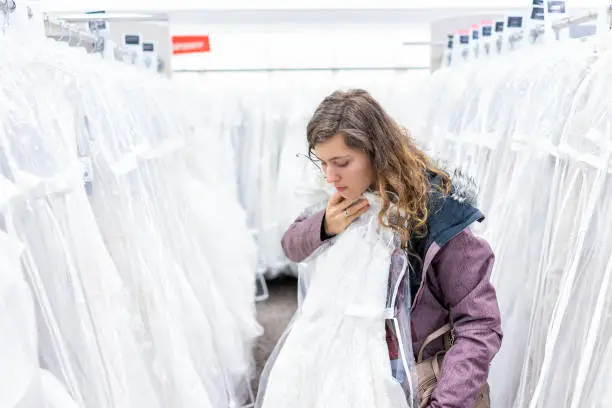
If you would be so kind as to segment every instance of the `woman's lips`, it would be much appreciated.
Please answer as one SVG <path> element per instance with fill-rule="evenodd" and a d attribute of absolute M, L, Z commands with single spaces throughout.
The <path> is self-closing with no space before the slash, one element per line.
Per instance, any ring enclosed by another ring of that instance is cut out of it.
<path fill-rule="evenodd" d="M 346 191 L 349 188 L 347 187 L 336 187 L 337 191 L 340 192 Z"/>

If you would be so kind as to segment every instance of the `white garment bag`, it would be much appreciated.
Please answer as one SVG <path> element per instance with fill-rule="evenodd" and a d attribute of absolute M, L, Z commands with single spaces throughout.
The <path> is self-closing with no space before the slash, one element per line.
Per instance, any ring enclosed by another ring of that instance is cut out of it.
<path fill-rule="evenodd" d="M 101 109 L 107 96 L 91 92 L 85 113 L 88 118 L 88 137 L 91 143 L 104 138 L 109 129 L 115 129 L 114 137 L 118 142 L 115 150 L 104 150 L 93 159 L 97 180 L 90 200 L 111 254 L 133 296 L 137 299 L 144 326 L 143 339 L 165 403 L 175 406 L 207 406 L 216 407 L 243 403 L 249 398 L 247 385 L 250 367 L 249 355 L 251 342 L 259 329 L 253 318 L 253 311 L 241 306 L 233 317 L 230 310 L 231 303 L 243 304 L 245 298 L 234 299 L 232 289 L 222 293 L 217 283 L 225 278 L 217 279 L 201 247 L 207 244 L 197 232 L 197 227 L 204 228 L 201 215 L 196 217 L 194 211 L 211 214 L 216 208 L 206 202 L 216 196 L 211 189 L 209 198 L 201 193 L 194 197 L 194 180 L 185 166 L 181 148 L 184 142 L 172 132 L 180 128 L 173 121 L 152 115 L 158 110 L 153 102 L 162 90 L 157 88 L 155 96 L 140 92 L 133 96 L 141 110 L 133 110 L 130 116 L 139 120 L 129 121 L 112 120 L 115 116 L 120 117 L 120 105 L 107 110 Z M 254 279 L 236 287 L 239 295 L 254 299 L 241 288 L 253 285 Z M 155 127 L 136 128 L 136 123 L 154 123 Z"/>
<path fill-rule="evenodd" d="M 79 406 L 131 406 L 143 400 L 157 407 L 157 398 L 148 378 L 143 359 L 131 329 L 132 323 L 129 313 L 131 306 L 101 240 L 83 189 L 74 130 L 73 109 L 59 87 L 73 78 L 49 64 L 31 60 L 14 41 L 8 41 L 2 48 L 8 70 L 2 77 L 3 130 L 0 137 L 6 159 L 5 173 L 20 192 L 9 204 L 4 212 L 7 231 L 24 243 L 23 264 L 28 281 L 32 287 L 39 313 L 38 323 L 41 363 L 66 385 L 70 393 Z M 56 102 L 51 106 L 47 103 L 50 99 Z"/>
<path fill-rule="evenodd" d="M 21 259 L 23 248 L 19 242 L 4 232 L 0 231 L 0 263 L 2 270 L 0 277 L 0 362 L 0 406 L 8 408 L 76 408 L 76 404 L 70 397 L 64 387 L 48 372 L 39 367 L 37 350 L 38 342 L 34 300 L 29 286 L 23 277 Z"/>
<path fill-rule="evenodd" d="M 408 407 L 404 392 L 400 384 L 392 377 L 385 335 L 385 321 L 390 259 L 394 246 L 393 232 L 380 227 L 377 219 L 380 205 L 374 197 L 368 197 L 372 208 L 356 221 L 330 245 L 323 247 L 310 262 L 310 279 L 308 292 L 294 318 L 283 343 L 271 364 L 265 392 L 260 398 L 262 408 L 301 407 L 308 408 L 337 407 Z"/>
<path fill-rule="evenodd" d="M 492 278 L 497 290 L 505 335 L 501 350 L 494 360 L 489 375 L 493 405 L 522 408 L 603 406 L 610 401 L 605 368 L 610 357 L 609 334 L 610 326 L 610 248 L 609 217 L 611 130 L 610 99 L 606 90 L 611 80 L 612 53 L 606 45 L 610 38 L 602 38 L 595 54 L 593 42 L 561 42 L 522 49 L 510 55 L 439 71 L 415 90 L 411 98 L 421 119 L 413 118 L 418 125 L 415 136 L 433 153 L 468 171 L 480 187 L 480 205 L 488 220 L 476 231 L 490 241 L 496 255 L 496 264 Z"/>
<path fill-rule="evenodd" d="M 236 407 L 250 403 L 251 347 L 260 330 L 254 316 L 254 245 L 236 199 L 232 165 L 223 170 L 219 163 L 233 160 L 232 147 L 197 119 L 193 92 L 182 90 L 154 74 L 86 54 L 84 50 L 29 35 L 27 31 L 0 40 L 2 75 L 0 81 L 0 211 L 7 231 L 23 243 L 23 268 L 36 302 L 40 364 L 62 382 L 78 407 Z M 186 146 L 200 138 L 210 138 L 206 151 L 216 159 L 207 166 L 194 164 Z M 60 402 L 52 406 L 71 407 L 62 398 L 61 386 L 46 374 L 40 375 L 42 388 Z"/>

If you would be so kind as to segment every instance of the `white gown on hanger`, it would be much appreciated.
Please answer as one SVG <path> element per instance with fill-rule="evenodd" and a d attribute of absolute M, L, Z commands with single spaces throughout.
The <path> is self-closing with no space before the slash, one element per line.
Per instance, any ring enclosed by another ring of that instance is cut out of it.
<path fill-rule="evenodd" d="M 47 371 L 40 368 L 38 360 L 38 335 L 36 325 L 35 303 L 30 289 L 23 275 L 21 262 L 22 244 L 0 229 L 0 266 L 3 270 L 0 274 L 0 362 L 0 408 L 76 408 L 77 404 L 72 400 L 67 391 L 59 381 Z"/>
<path fill-rule="evenodd" d="M 308 293 L 295 317 L 291 330 L 272 367 L 263 401 L 263 408 L 360 408 L 387 408 L 408 407 L 402 388 L 392 377 L 385 335 L 385 310 L 390 259 L 393 248 L 393 233 L 389 230 L 380 228 L 377 218 L 380 205 L 373 197 L 368 197 L 372 208 L 336 239 L 334 244 L 322 250 L 312 262 L 312 275 Z"/>

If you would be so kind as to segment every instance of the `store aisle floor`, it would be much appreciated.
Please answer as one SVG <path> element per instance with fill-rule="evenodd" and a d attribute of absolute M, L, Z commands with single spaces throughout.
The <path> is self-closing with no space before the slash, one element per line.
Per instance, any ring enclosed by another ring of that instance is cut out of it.
<path fill-rule="evenodd" d="M 264 333 L 258 340 L 254 352 L 257 373 L 254 389 L 257 393 L 258 380 L 264 365 L 266 361 L 284 330 L 294 314 L 297 307 L 297 280 L 291 277 L 281 277 L 268 282 L 269 298 L 265 301 L 257 303 L 257 319 L 264 329 Z"/>

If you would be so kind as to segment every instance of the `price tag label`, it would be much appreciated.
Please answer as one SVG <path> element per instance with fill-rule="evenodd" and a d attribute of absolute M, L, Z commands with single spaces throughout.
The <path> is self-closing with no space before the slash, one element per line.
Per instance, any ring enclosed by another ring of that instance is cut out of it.
<path fill-rule="evenodd" d="M 515 16 L 513 17 L 508 17 L 508 21 L 507 24 L 508 28 L 521 28 L 523 24 L 523 17 L 519 16 Z"/>
<path fill-rule="evenodd" d="M 566 2 L 564 1 L 548 1 L 548 9 L 549 13 L 556 14 L 565 14 L 566 12 Z"/>
<path fill-rule="evenodd" d="M 81 163 L 81 167 L 82 175 L 84 182 L 92 182 L 94 178 L 93 173 L 93 163 L 90 157 L 79 157 L 80 163 Z"/>
<path fill-rule="evenodd" d="M 533 7 L 531 15 L 531 18 L 532 20 L 543 21 L 545 17 L 544 14 L 544 8 L 542 7 Z"/>
<path fill-rule="evenodd" d="M 129 34 L 124 36 L 124 41 L 125 45 L 140 45 L 140 36 L 138 35 L 129 35 Z"/>

